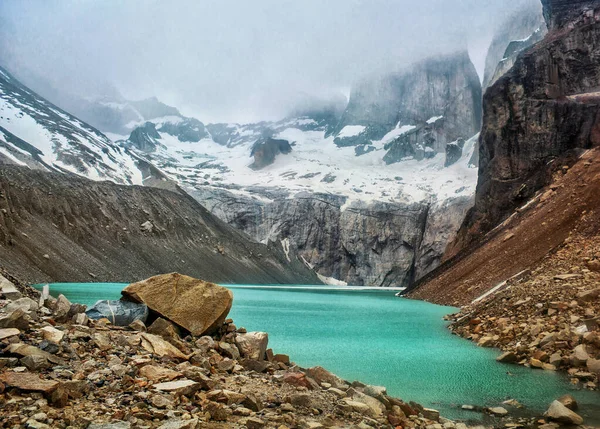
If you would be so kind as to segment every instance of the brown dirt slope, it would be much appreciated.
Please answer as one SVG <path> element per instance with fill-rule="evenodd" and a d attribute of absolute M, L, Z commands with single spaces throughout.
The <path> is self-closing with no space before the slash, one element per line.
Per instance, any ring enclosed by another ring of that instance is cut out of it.
<path fill-rule="evenodd" d="M 132 282 L 158 274 L 176 271 L 212 282 L 261 284 L 320 283 L 315 274 L 295 257 L 289 263 L 279 246 L 259 244 L 218 219 L 187 194 L 146 187 L 116 185 L 110 182 L 98 182 L 67 175 L 32 170 L 21 167 L 0 165 L 0 265 L 24 280 L 31 283 L 54 282 Z"/>
<path fill-rule="evenodd" d="M 409 293 L 409 297 L 458 306 L 467 304 L 502 282 L 525 270 L 533 268 L 549 253 L 561 246 L 578 225 L 586 212 L 600 213 L 600 149 L 596 148 L 585 152 L 572 168 L 565 168 L 555 175 L 551 185 L 541 190 L 528 205 L 517 210 L 509 219 L 486 235 L 479 243 L 463 251 L 426 277 Z M 598 217 L 588 216 L 582 224 L 591 236 L 600 230 L 600 221 Z"/>

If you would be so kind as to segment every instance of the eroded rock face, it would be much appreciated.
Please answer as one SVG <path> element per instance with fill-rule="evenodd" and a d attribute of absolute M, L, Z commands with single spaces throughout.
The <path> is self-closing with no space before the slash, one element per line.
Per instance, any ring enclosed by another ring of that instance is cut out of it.
<path fill-rule="evenodd" d="M 503 22 L 495 33 L 486 58 L 485 70 L 483 84 L 484 90 L 495 82 L 512 67 L 519 53 L 538 42 L 544 37 L 547 32 L 547 27 L 543 16 L 541 3 L 533 4 L 534 3 L 525 5 L 510 16 Z"/>
<path fill-rule="evenodd" d="M 600 2 L 576 2 L 546 1 L 546 11 L 551 10 L 559 15 L 549 14 L 552 30 L 544 40 L 519 56 L 513 68 L 486 92 L 484 99 L 484 121 L 480 141 L 480 170 L 474 210 L 459 235 L 459 247 L 463 248 L 475 238 L 492 229 L 516 208 L 526 202 L 542 187 L 548 184 L 553 172 L 571 164 L 581 151 L 600 144 L 600 95 L 597 91 L 600 83 Z M 582 12 L 578 6 L 594 6 L 594 10 Z M 567 25 L 563 20 L 565 16 L 574 17 Z"/>
<path fill-rule="evenodd" d="M 213 333 L 222 325 L 231 307 L 233 300 L 233 293 L 228 289 L 218 285 L 175 273 L 156 276 L 128 286 L 121 292 L 127 299 L 145 304 L 154 312 L 177 324 L 196 336 Z"/>
<path fill-rule="evenodd" d="M 598 0 L 542 0 L 544 17 L 547 23 L 549 28 L 558 28 L 579 17 L 582 11 L 591 10 L 599 6 Z"/>
<path fill-rule="evenodd" d="M 323 276 L 341 280 L 353 285 L 384 286 L 408 286 L 416 279 L 438 266 L 448 241 L 452 240 L 472 202 L 471 198 L 456 198 L 440 204 L 415 203 L 411 204 L 374 202 L 369 204 L 356 202 L 347 205 L 347 197 L 313 193 L 303 193 L 293 196 L 277 194 L 273 202 L 268 203 L 222 190 L 206 188 L 192 194 L 217 216 L 259 241 L 277 243 L 292 260 L 297 254 Z"/>

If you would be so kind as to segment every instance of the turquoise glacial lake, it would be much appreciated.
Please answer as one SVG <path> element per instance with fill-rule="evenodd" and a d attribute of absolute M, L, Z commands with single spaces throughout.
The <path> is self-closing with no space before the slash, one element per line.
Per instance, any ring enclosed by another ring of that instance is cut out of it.
<path fill-rule="evenodd" d="M 395 297 L 392 291 L 352 291 L 318 287 L 292 287 L 242 286 L 227 285 L 234 293 L 234 303 L 230 316 L 238 327 L 242 326 L 251 331 L 266 331 L 269 335 L 269 344 L 275 352 L 289 354 L 293 361 L 304 367 L 320 365 L 348 380 L 359 380 L 364 383 L 386 386 L 390 394 L 408 401 L 412 400 L 441 411 L 444 416 L 455 419 L 480 420 L 481 414 L 460 410 L 461 405 L 497 406 L 507 399 L 515 399 L 525 406 L 525 413 L 542 413 L 554 399 L 570 392 L 580 403 L 580 414 L 586 418 L 586 424 L 600 423 L 600 393 L 576 390 L 563 374 L 497 363 L 494 358 L 500 353 L 496 350 L 480 348 L 470 342 L 450 334 L 442 317 L 457 309 Z M 51 284 L 51 294 L 55 296 L 62 293 L 72 301 L 92 305 L 99 299 L 119 299 L 123 284 L 97 284 Z M 509 406 L 504 406 L 512 412 L 519 413 Z"/>

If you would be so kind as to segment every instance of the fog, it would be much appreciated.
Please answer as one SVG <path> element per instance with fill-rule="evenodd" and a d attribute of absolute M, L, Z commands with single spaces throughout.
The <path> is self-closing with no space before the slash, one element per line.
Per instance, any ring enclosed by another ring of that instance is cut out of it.
<path fill-rule="evenodd" d="M 232 121 L 245 122 L 282 117 L 298 103 L 314 96 L 321 98 L 342 92 L 347 95 L 354 81 L 369 73 L 398 69 L 421 58 L 467 48 L 478 70 L 482 75 L 486 51 L 496 26 L 520 5 L 537 0 L 257 0 L 72 0 L 0 0 L 0 64 L 16 75 L 43 80 L 56 89 L 84 97 L 114 97 L 116 90 L 129 100 L 154 96 L 203 121 Z"/>

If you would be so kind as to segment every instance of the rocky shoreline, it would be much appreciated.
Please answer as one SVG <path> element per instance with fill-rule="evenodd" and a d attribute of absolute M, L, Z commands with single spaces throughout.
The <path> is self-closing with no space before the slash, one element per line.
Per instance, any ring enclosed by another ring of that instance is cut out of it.
<path fill-rule="evenodd" d="M 450 317 L 453 322 L 450 327 L 452 332 L 475 342 L 482 347 L 496 347 L 505 352 L 497 359 L 501 362 L 524 365 L 532 368 L 550 371 L 565 370 L 568 374 L 572 383 L 586 389 L 597 390 L 599 386 L 600 364 L 600 262 L 596 241 L 586 237 L 584 231 L 572 235 L 566 244 L 543 260 L 539 266 L 514 277 L 500 285 L 498 291 L 479 301 L 462 308 L 460 313 Z M 587 215 L 592 218 L 595 213 L 591 212 Z"/>
<path fill-rule="evenodd" d="M 85 306 L 70 303 L 62 294 L 56 299 L 32 289 L 14 279 L 1 278 L 2 298 L 0 306 L 0 427 L 21 428 L 160 428 L 164 429 L 213 428 L 298 428 L 347 427 L 359 428 L 384 427 L 466 429 L 466 425 L 441 418 L 438 412 L 388 396 L 385 388 L 347 382 L 319 367 L 306 369 L 298 367 L 286 355 L 274 354 L 267 346 L 267 333 L 249 333 L 226 318 L 228 303 L 206 283 L 183 277 L 160 276 L 164 284 L 172 283 L 183 292 L 187 286 L 183 283 L 191 281 L 196 295 L 204 287 L 203 299 L 221 302 L 221 311 L 204 311 L 217 321 L 194 336 L 163 314 L 157 318 L 156 307 L 177 319 L 177 315 L 164 306 L 175 297 L 167 293 L 160 302 L 142 289 L 130 289 L 130 294 L 148 303 L 148 326 L 137 319 L 138 311 L 122 312 L 115 305 L 97 306 L 86 312 Z M 132 317 L 135 321 L 127 326 L 112 325 L 107 318 L 91 319 L 87 314 L 110 309 L 108 317 L 115 321 L 121 317 Z M 203 322 L 182 318 L 180 323 Z"/>
<path fill-rule="evenodd" d="M 2 271 L 0 305 L 0 427 L 23 428 L 160 428 L 165 429 L 214 428 L 387 428 L 468 429 L 467 424 L 442 418 L 438 411 L 388 396 L 384 387 L 345 381 L 321 367 L 302 368 L 290 361 L 289 356 L 274 353 L 268 346 L 268 334 L 259 332 L 248 332 L 226 317 L 231 305 L 231 292 L 225 288 L 177 274 L 158 276 L 125 288 L 123 294 L 128 300 L 102 302 L 87 310 L 85 306 L 71 303 L 62 295 L 55 299 L 44 290 L 41 294 Z M 493 427 L 531 427 L 556 428 L 562 423 L 583 424 L 571 409 L 576 407 L 574 400 L 568 396 L 552 403 L 546 418 L 512 418 L 504 407 L 483 408 L 464 405 L 465 410 L 486 412 Z M 200 305 L 192 297 L 201 297 L 203 310 L 193 319 L 189 314 Z"/>

